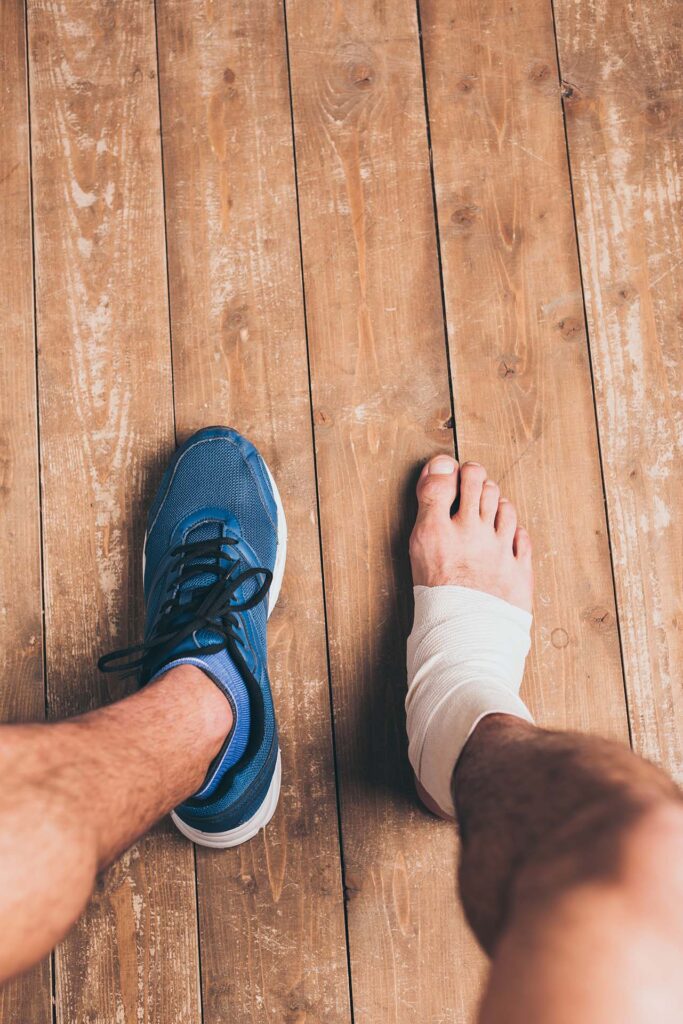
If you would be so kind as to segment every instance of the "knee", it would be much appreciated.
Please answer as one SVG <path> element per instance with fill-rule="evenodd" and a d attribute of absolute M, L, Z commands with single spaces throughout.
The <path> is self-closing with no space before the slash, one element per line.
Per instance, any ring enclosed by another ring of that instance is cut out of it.
<path fill-rule="evenodd" d="M 13 834 L 12 843 L 0 844 L 0 875 L 3 882 L 0 893 L 0 983 L 34 964 L 62 939 L 83 911 L 92 892 L 96 876 L 95 846 L 91 836 L 72 821 L 55 813 L 37 819 L 28 832 L 23 832 L 19 825 Z"/>
<path fill-rule="evenodd" d="M 631 899 L 653 899 L 674 891 L 683 898 L 683 801 L 659 794 L 642 792 L 637 794 L 621 794 L 609 803 L 599 802 L 578 815 L 552 837 L 538 859 L 530 857 L 529 870 L 522 871 L 518 880 L 519 888 L 529 896 L 538 895 L 544 898 L 586 885 L 621 891 Z"/>
<path fill-rule="evenodd" d="M 597 816 L 593 817 L 594 830 L 587 829 L 583 834 L 584 866 L 589 880 L 613 882 L 619 885 L 649 885 L 658 880 L 666 879 L 669 886 L 678 876 L 683 883 L 683 801 L 677 796 L 671 797 L 666 793 L 641 793 L 624 794 L 621 800 L 616 799 Z"/>
<path fill-rule="evenodd" d="M 647 894 L 649 899 L 659 894 L 664 899 L 678 893 L 677 902 L 683 892 L 683 800 L 664 800 L 653 803 L 642 810 L 627 827 L 622 838 L 618 870 L 618 880 L 635 893 Z"/>
<path fill-rule="evenodd" d="M 527 905 L 532 915 L 550 911 L 562 920 L 583 921 L 585 928 L 595 929 L 601 921 L 616 944 L 619 935 L 627 935 L 629 948 L 651 950 L 652 941 L 662 953 L 671 948 L 683 950 L 683 923 L 680 916 L 680 907 L 683 901 L 683 802 L 671 800 L 660 800 L 644 806 L 603 845 L 603 854 L 610 848 L 615 856 L 609 864 L 605 860 L 589 861 L 591 869 L 576 877 L 573 884 L 559 886 L 546 901 L 531 900 Z"/>

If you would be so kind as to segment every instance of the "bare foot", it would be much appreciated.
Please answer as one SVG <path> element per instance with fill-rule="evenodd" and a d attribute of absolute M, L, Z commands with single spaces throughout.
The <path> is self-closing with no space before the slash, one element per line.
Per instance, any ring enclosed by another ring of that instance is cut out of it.
<path fill-rule="evenodd" d="M 448 456 L 438 454 L 425 465 L 417 485 L 418 515 L 410 540 L 410 557 L 414 584 L 427 586 L 458 585 L 479 590 L 501 598 L 527 611 L 531 611 L 533 587 L 530 538 L 525 529 L 517 524 L 517 513 L 511 502 L 501 497 L 498 485 L 487 478 L 486 469 L 477 463 L 469 462 L 459 467 L 457 462 Z M 451 517 L 450 510 L 459 492 L 459 510 Z"/>

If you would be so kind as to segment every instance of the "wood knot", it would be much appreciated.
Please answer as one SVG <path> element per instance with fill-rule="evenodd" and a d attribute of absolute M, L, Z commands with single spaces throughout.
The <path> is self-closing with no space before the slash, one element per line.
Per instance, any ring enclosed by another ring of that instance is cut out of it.
<path fill-rule="evenodd" d="M 234 71 L 230 67 L 226 67 L 223 72 L 223 80 L 227 83 L 233 83 L 236 77 Z"/>
<path fill-rule="evenodd" d="M 315 410 L 314 415 L 314 425 L 322 427 L 328 427 L 332 425 L 333 419 L 330 413 L 320 408 Z"/>
<path fill-rule="evenodd" d="M 238 331 L 247 325 L 247 320 L 248 304 L 242 304 L 236 307 L 229 306 L 225 309 L 223 317 L 223 329 L 230 331 Z"/>
<path fill-rule="evenodd" d="M 477 77 L 473 75 L 466 75 L 456 85 L 457 91 L 464 94 L 468 94 L 473 91 Z"/>
<path fill-rule="evenodd" d="M 318 1017 L 313 1011 L 317 1009 L 305 994 L 301 986 L 297 985 L 294 989 L 287 988 L 281 995 L 284 1024 L 309 1024 Z"/>
<path fill-rule="evenodd" d="M 551 69 L 546 63 L 538 63 L 533 65 L 529 72 L 529 80 L 536 82 L 542 82 L 547 80 L 551 74 Z"/>
<path fill-rule="evenodd" d="M 572 340 L 582 335 L 584 328 L 583 321 L 575 317 L 568 316 L 561 319 L 557 324 L 557 329 L 565 340 Z"/>
<path fill-rule="evenodd" d="M 501 227 L 501 236 L 506 246 L 510 249 L 515 249 L 519 247 L 522 238 L 523 232 L 521 228 L 504 222 Z"/>
<path fill-rule="evenodd" d="M 613 619 L 612 615 L 609 610 L 601 606 L 596 606 L 587 611 L 586 618 L 590 625 L 599 631 L 603 631 L 611 627 Z"/>
<path fill-rule="evenodd" d="M 373 67 L 367 62 L 362 61 L 352 64 L 349 70 L 349 78 L 353 86 L 358 89 L 365 90 L 371 88 L 375 78 L 375 73 Z"/>
<path fill-rule="evenodd" d="M 646 105 L 646 118 L 649 123 L 656 127 L 664 125 L 670 120 L 670 110 L 667 104 L 660 100 L 656 100 Z"/>
<path fill-rule="evenodd" d="M 562 81 L 561 86 L 561 95 L 564 103 L 568 106 L 575 104 L 580 100 L 581 96 L 579 91 L 576 86 L 566 81 Z"/>
<path fill-rule="evenodd" d="M 638 293 L 634 287 L 627 282 L 618 286 L 617 291 L 617 299 L 620 304 L 629 304 L 636 298 Z"/>
<path fill-rule="evenodd" d="M 362 890 L 362 881 L 347 873 L 346 876 L 344 886 L 344 898 L 345 902 L 348 902 L 357 896 Z"/>
<path fill-rule="evenodd" d="M 569 643 L 569 636 L 566 630 L 561 627 L 556 627 L 551 634 L 551 644 L 557 649 L 565 648 Z"/>
<path fill-rule="evenodd" d="M 451 222 L 459 228 L 465 230 L 472 226 L 478 217 L 481 211 L 477 205 L 473 204 L 463 204 L 454 210 L 450 218 Z"/>
<path fill-rule="evenodd" d="M 517 376 L 518 371 L 518 367 L 521 361 L 519 357 L 509 354 L 502 354 L 497 368 L 497 375 L 503 380 Z"/>
<path fill-rule="evenodd" d="M 359 117 L 367 105 L 371 106 L 376 102 L 383 71 L 383 59 L 381 51 L 375 51 L 370 45 L 358 40 L 344 42 L 337 51 L 328 73 L 326 84 L 326 106 L 329 115 L 339 122 Z"/>

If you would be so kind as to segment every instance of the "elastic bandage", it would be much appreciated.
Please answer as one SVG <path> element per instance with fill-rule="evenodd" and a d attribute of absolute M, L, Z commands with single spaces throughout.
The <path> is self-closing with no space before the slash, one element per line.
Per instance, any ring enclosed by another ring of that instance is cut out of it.
<path fill-rule="evenodd" d="M 407 645 L 408 689 L 406 704 L 410 762 L 421 785 L 445 814 L 455 816 L 452 792 L 452 778 L 455 766 L 466 742 L 481 719 L 490 714 L 505 713 L 533 722 L 530 713 L 518 695 L 530 642 L 531 614 L 501 599 L 480 591 L 460 586 L 416 587 L 414 623 Z"/>

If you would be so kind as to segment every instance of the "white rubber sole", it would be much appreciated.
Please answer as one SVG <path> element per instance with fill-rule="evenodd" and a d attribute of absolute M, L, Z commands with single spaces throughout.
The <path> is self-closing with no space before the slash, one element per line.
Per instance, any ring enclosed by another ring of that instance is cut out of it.
<path fill-rule="evenodd" d="M 266 827 L 272 818 L 277 807 L 281 788 L 281 756 L 278 752 L 275 770 L 266 797 L 254 815 L 244 823 L 236 828 L 222 832 L 215 833 L 202 831 L 189 825 L 177 816 L 175 812 L 171 812 L 171 819 L 182 834 L 196 844 L 216 849 L 225 849 L 235 847 L 247 842 L 256 836 L 258 832 Z"/>
<path fill-rule="evenodd" d="M 277 602 L 283 581 L 287 546 L 287 524 L 281 497 L 273 476 L 264 459 L 263 463 L 269 478 L 272 487 L 277 509 L 277 539 L 276 558 L 273 571 L 273 577 L 268 594 L 268 619 Z"/>
<path fill-rule="evenodd" d="M 187 824 L 172 810 L 171 817 L 178 830 L 187 838 L 196 844 L 216 849 L 226 849 L 238 846 L 254 838 L 272 819 L 278 804 L 281 787 L 281 756 L 278 750 L 275 771 L 265 798 L 253 816 L 241 825 L 233 829 L 222 832 L 205 832 Z M 268 594 L 268 619 L 277 602 L 283 581 L 287 546 L 287 524 L 281 497 L 273 476 L 264 460 L 264 465 L 272 487 L 277 509 L 277 540 L 276 557 L 271 585 Z M 143 547 L 143 579 L 144 577 L 146 538 Z"/>

